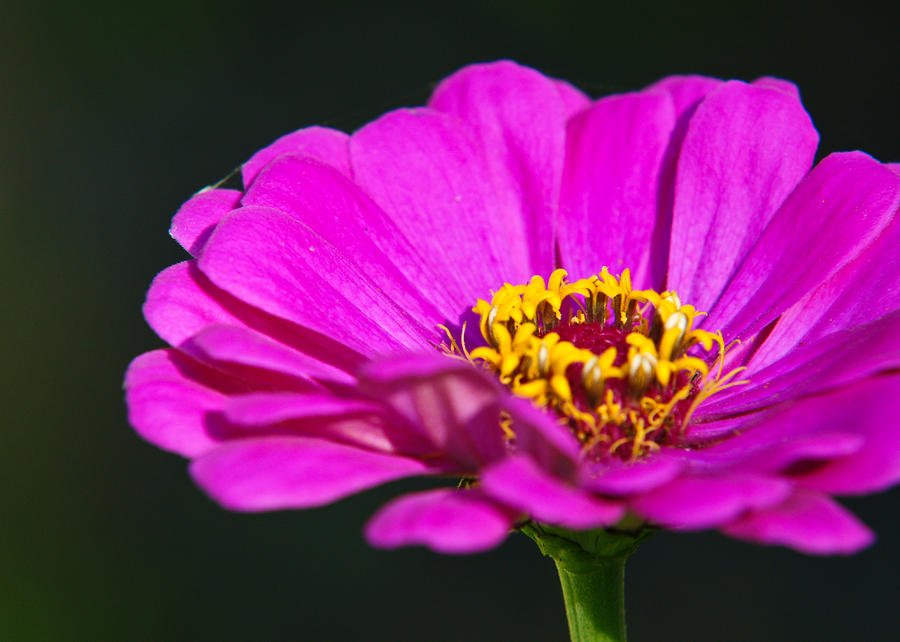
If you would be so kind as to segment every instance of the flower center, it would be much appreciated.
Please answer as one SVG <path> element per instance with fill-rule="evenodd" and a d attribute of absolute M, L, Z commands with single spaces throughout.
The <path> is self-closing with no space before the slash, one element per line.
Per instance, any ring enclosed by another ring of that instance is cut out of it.
<path fill-rule="evenodd" d="M 517 395 L 530 399 L 537 405 L 554 410 L 581 442 L 584 456 L 595 458 L 611 456 L 634 460 L 665 445 L 676 446 L 681 442 L 693 411 L 704 400 L 721 389 L 744 382 L 729 382 L 743 367 L 722 375 L 726 349 L 722 334 L 693 328 L 698 312 L 692 305 L 683 305 L 675 291 L 633 290 L 628 269 L 616 277 L 603 268 L 599 275 L 568 283 L 566 270 L 556 269 L 547 281 L 535 275 L 527 285 L 504 284 L 489 301 L 479 300 L 473 310 L 480 316 L 480 330 L 486 344 L 464 355 L 494 372 Z"/>

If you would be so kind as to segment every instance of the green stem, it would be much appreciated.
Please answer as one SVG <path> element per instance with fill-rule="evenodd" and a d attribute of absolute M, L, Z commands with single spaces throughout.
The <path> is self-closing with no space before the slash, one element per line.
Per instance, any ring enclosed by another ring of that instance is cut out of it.
<path fill-rule="evenodd" d="M 604 642 L 624 642 L 626 638 L 626 627 L 624 593 L 624 572 L 626 557 L 614 557 L 606 560 L 588 571 L 574 572 L 566 568 L 560 560 L 555 560 L 562 588 L 569 628 L 570 637 L 573 642 L 591 641 Z"/>
<path fill-rule="evenodd" d="M 557 568 L 563 593 L 570 634 L 572 642 L 626 642 L 626 627 L 624 593 L 624 563 L 640 542 L 652 533 L 646 529 L 629 532 L 616 532 L 599 529 L 588 531 L 570 531 L 532 522 L 521 526 L 521 531 L 535 541 L 543 554 L 553 558 Z"/>

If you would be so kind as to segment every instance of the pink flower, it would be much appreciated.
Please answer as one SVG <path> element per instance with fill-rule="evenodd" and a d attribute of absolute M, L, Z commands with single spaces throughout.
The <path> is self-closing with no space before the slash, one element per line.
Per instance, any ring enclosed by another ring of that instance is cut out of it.
<path fill-rule="evenodd" d="M 900 393 L 900 273 L 895 262 L 900 240 L 900 175 L 861 152 L 832 154 L 812 168 L 818 137 L 792 83 L 767 77 L 748 84 L 701 77 L 670 77 L 644 90 L 591 101 L 570 85 L 509 62 L 467 66 L 440 84 L 426 107 L 390 112 L 351 135 L 320 127 L 298 130 L 260 151 L 242 166 L 243 189 L 211 188 L 194 195 L 175 215 L 170 233 L 194 258 L 160 272 L 149 290 L 144 316 L 170 348 L 146 353 L 132 362 L 125 381 L 131 422 L 142 437 L 190 459 L 194 480 L 227 509 L 254 511 L 318 506 L 388 481 L 420 474 L 464 479 L 466 483 L 400 497 L 378 511 L 366 534 L 377 547 L 422 544 L 443 552 L 470 552 L 495 546 L 524 518 L 575 530 L 639 521 L 676 529 L 717 528 L 733 536 L 823 554 L 852 552 L 870 543 L 872 534 L 829 496 L 882 491 L 900 480 L 900 422 L 886 402 Z"/>

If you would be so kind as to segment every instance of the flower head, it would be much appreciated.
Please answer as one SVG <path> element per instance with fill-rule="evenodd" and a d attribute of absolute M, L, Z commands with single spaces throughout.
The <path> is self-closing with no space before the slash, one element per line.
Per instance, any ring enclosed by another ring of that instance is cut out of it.
<path fill-rule="evenodd" d="M 284 136 L 242 165 L 243 189 L 207 188 L 187 201 L 173 219 L 172 236 L 195 257 L 165 270 L 152 283 L 144 310 L 149 323 L 172 347 L 138 356 L 127 372 L 126 384 L 131 423 L 146 440 L 190 458 L 193 478 L 223 506 L 242 511 L 318 506 L 387 481 L 417 475 L 462 478 L 464 483 L 396 498 L 366 528 L 370 542 L 387 547 L 417 543 L 451 553 L 493 547 L 526 518 L 574 530 L 641 522 L 677 529 L 717 528 L 736 537 L 820 553 L 853 552 L 872 540 L 869 531 L 829 496 L 878 491 L 900 480 L 900 424 L 885 402 L 900 392 L 900 273 L 894 260 L 900 239 L 900 175 L 860 152 L 830 155 L 813 168 L 818 136 L 792 84 L 768 77 L 749 83 L 698 77 L 670 77 L 642 91 L 590 100 L 571 86 L 510 62 L 466 67 L 438 85 L 427 107 L 390 112 L 351 135 L 315 126 Z"/>

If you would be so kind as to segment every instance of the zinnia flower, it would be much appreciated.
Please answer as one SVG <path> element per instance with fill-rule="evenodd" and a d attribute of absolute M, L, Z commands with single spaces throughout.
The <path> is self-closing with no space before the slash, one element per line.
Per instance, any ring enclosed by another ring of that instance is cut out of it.
<path fill-rule="evenodd" d="M 767 77 L 748 83 L 692 76 L 667 78 L 641 91 L 591 100 L 571 86 L 510 62 L 468 66 L 439 84 L 426 107 L 392 111 L 350 135 L 320 127 L 301 128 L 260 151 L 241 167 L 242 189 L 219 186 L 195 194 L 176 214 L 170 233 L 194 257 L 157 275 L 143 311 L 151 327 L 172 347 L 143 354 L 129 368 L 126 384 L 131 424 L 148 441 L 189 458 L 195 481 L 227 509 L 254 511 L 312 507 L 398 478 L 426 475 L 449 479 L 446 487 L 401 496 L 378 511 L 366 534 L 377 547 L 422 544 L 443 552 L 471 552 L 494 546 L 525 520 L 573 531 L 647 524 L 677 529 L 717 529 L 736 537 L 822 554 L 853 552 L 871 542 L 872 534 L 830 496 L 881 491 L 900 480 L 900 421 L 887 402 L 900 393 L 900 272 L 898 268 L 900 175 L 861 152 L 832 154 L 813 167 L 818 137 L 792 83 Z"/>

